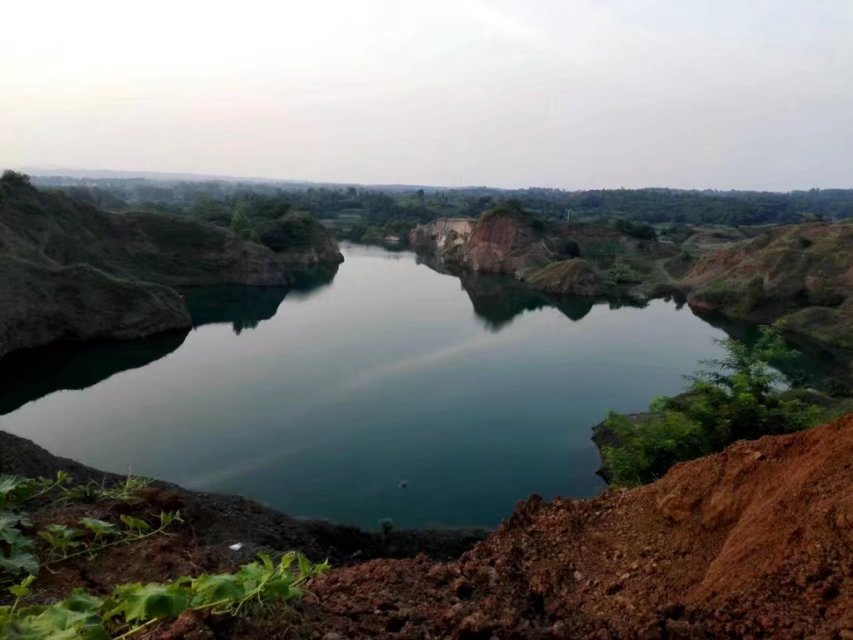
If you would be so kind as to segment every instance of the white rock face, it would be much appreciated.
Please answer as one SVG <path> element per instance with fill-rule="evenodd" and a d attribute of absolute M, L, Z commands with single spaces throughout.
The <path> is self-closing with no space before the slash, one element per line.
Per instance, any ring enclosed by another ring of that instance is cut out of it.
<path fill-rule="evenodd" d="M 410 243 L 413 247 L 432 251 L 438 254 L 442 254 L 455 248 L 461 248 L 470 237 L 476 225 L 476 221 L 469 218 L 454 218 L 450 219 L 440 219 L 423 225 L 419 225 L 410 232 Z"/>

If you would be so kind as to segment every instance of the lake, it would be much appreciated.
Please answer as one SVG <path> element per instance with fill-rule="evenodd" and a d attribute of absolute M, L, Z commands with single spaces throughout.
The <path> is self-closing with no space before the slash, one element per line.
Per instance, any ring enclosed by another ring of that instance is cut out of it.
<path fill-rule="evenodd" d="M 435 272 L 410 253 L 344 245 L 345 263 L 335 272 L 317 274 L 292 290 L 221 287 L 186 292 L 196 326 L 191 332 L 122 344 L 104 344 L 77 350 L 33 352 L 4 365 L 0 428 L 33 440 L 53 452 L 104 470 L 150 476 L 198 489 L 241 494 L 296 516 L 319 517 L 372 528 L 388 517 L 399 527 L 494 526 L 530 494 L 592 497 L 605 486 L 594 473 L 600 461 L 591 439 L 591 427 L 613 411 L 641 411 L 657 396 L 679 392 L 699 361 L 721 353 L 713 340 L 726 334 L 673 303 L 657 299 L 643 308 L 619 307 L 580 298 L 550 298 L 526 291 L 507 278 L 468 275 L 461 278 Z"/>

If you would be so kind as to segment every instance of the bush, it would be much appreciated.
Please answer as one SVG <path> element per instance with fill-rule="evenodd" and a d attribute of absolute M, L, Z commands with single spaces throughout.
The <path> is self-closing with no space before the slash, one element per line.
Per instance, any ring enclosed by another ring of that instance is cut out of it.
<path fill-rule="evenodd" d="M 325 230 L 318 221 L 308 214 L 300 212 L 292 212 L 276 220 L 261 222 L 257 226 L 261 242 L 277 252 L 305 249 L 313 245 L 316 238 Z"/>
<path fill-rule="evenodd" d="M 676 462 L 695 458 L 721 449 L 736 440 L 790 432 L 809 427 L 821 421 L 822 411 L 818 406 L 780 392 L 781 376 L 770 368 L 769 361 L 778 362 L 794 355 L 785 345 L 779 333 L 769 327 L 763 327 L 759 339 L 750 345 L 731 338 L 720 341 L 726 352 L 722 359 L 705 361 L 705 368 L 691 377 L 692 383 L 686 392 L 676 397 L 666 397 L 655 401 L 650 408 L 650 414 L 634 422 L 625 416 L 612 413 L 606 423 L 617 444 L 604 448 L 601 454 L 615 484 L 632 485 L 649 482 L 661 476 Z"/>
<path fill-rule="evenodd" d="M 621 232 L 632 237 L 643 240 L 657 240 L 657 235 L 654 229 L 651 225 L 641 222 L 637 223 L 621 218 L 614 223 L 614 227 Z"/>
<path fill-rule="evenodd" d="M 676 411 L 662 411 L 634 424 L 624 416 L 612 412 L 605 425 L 625 444 L 620 447 L 605 447 L 603 454 L 604 460 L 611 473 L 612 482 L 621 485 L 633 485 L 647 483 L 661 476 L 676 462 L 701 456 L 709 452 L 709 446 L 701 426 L 684 414 Z"/>

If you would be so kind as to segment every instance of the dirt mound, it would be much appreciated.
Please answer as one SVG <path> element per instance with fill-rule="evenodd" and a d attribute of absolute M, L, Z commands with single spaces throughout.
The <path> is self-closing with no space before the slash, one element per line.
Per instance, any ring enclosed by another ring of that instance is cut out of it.
<path fill-rule="evenodd" d="M 832 424 L 803 433 L 737 443 L 719 455 L 678 465 L 662 481 L 632 491 L 614 491 L 589 501 L 529 499 L 490 537 L 456 562 L 438 565 L 423 558 L 403 561 L 380 560 L 331 572 L 312 588 L 316 596 L 304 613 L 316 623 L 316 636 L 417 638 L 438 637 L 473 638 L 705 638 L 709 637 L 842 638 L 853 632 L 853 413 Z"/>

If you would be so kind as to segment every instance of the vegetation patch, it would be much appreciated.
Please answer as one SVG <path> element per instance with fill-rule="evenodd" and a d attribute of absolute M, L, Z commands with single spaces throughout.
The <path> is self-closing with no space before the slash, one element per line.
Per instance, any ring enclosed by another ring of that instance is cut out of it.
<path fill-rule="evenodd" d="M 770 368 L 769 363 L 783 361 L 794 356 L 778 332 L 765 326 L 759 339 L 752 345 L 729 338 L 720 341 L 725 350 L 723 359 L 705 361 L 705 368 L 692 376 L 689 389 L 679 396 L 659 398 L 652 403 L 649 413 L 636 420 L 612 412 L 603 425 L 607 443 L 602 448 L 602 456 L 607 475 L 613 484 L 629 486 L 650 482 L 659 478 L 675 463 L 719 451 L 736 440 L 757 438 L 766 435 L 786 433 L 813 426 L 832 417 L 831 409 L 819 406 L 801 395 L 783 392 L 781 375 Z"/>

